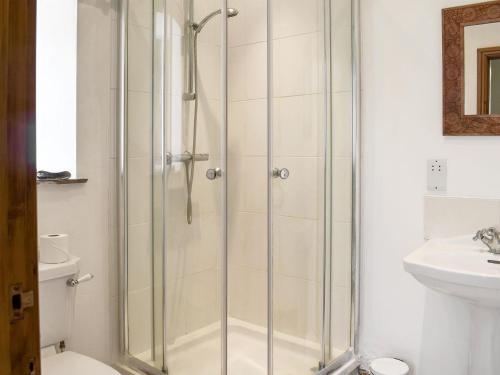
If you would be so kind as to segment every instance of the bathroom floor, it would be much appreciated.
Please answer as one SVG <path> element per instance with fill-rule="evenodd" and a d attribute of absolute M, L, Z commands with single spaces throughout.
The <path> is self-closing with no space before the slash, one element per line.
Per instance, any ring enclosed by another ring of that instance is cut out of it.
<path fill-rule="evenodd" d="M 220 357 L 220 333 L 217 325 L 212 325 L 178 339 L 175 344 L 169 347 L 168 355 L 169 373 L 176 375 L 191 375 L 200 371 L 200 363 L 202 366 L 204 375 L 220 375 L 220 362 L 213 359 Z M 235 319 L 230 319 L 228 330 L 228 373 L 243 375 L 251 375 L 266 374 L 267 362 L 267 339 L 266 330 L 262 327 L 255 326 Z M 281 375 L 300 375 L 313 374 L 317 371 L 317 367 L 320 356 L 319 344 L 278 333 L 277 332 L 274 344 L 274 359 L 275 373 Z M 150 357 L 150 353 L 146 352 L 136 356 L 140 359 L 147 361 Z"/>

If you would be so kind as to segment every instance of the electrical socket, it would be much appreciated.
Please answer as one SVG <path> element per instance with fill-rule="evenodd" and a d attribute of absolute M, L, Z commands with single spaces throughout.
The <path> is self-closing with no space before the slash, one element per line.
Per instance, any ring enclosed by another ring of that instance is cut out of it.
<path fill-rule="evenodd" d="M 427 163 L 427 187 L 429 191 L 436 191 L 443 192 L 447 190 L 447 159 L 429 159 Z"/>

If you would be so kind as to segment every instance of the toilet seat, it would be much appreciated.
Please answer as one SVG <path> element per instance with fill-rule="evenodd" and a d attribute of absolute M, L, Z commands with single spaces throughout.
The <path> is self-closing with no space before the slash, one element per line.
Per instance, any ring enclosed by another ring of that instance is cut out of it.
<path fill-rule="evenodd" d="M 117 371 L 107 365 L 96 360 L 74 352 L 66 351 L 65 352 L 47 357 L 41 360 L 42 374 L 47 375 L 69 375 L 67 374 L 76 375 L 120 375 Z"/>

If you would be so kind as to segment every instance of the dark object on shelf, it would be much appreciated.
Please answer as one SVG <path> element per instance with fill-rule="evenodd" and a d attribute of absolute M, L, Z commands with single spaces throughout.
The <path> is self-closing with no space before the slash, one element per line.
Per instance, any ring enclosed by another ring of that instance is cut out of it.
<path fill-rule="evenodd" d="M 56 172 L 50 172 L 41 170 L 37 172 L 37 184 L 43 183 L 47 183 L 64 185 L 69 184 L 77 184 L 86 183 L 89 179 L 81 178 L 71 177 L 71 173 L 68 171 Z"/>
<path fill-rule="evenodd" d="M 37 176 L 38 180 L 65 180 L 71 178 L 71 173 L 68 171 L 54 172 L 50 172 L 41 170 L 37 172 Z"/>

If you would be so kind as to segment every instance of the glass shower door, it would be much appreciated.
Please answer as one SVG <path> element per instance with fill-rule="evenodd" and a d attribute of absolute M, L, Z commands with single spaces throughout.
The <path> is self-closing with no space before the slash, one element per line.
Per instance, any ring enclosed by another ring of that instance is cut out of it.
<path fill-rule="evenodd" d="M 165 60 L 160 65 L 154 83 L 162 86 L 162 102 L 157 101 L 163 121 L 154 122 L 163 133 L 161 139 L 163 143 L 159 149 L 164 156 L 161 180 L 162 191 L 158 191 L 159 206 L 163 207 L 163 228 L 157 251 L 164 256 L 163 289 L 163 346 L 164 367 L 173 375 L 193 374 L 199 372 L 201 365 L 205 374 L 220 374 L 222 366 L 222 333 L 221 324 L 223 297 L 222 289 L 224 246 L 224 213 L 225 179 L 223 95 L 222 33 L 221 1 L 172 1 L 156 1 L 164 7 L 162 24 L 163 43 L 158 43 L 158 53 Z"/>
<path fill-rule="evenodd" d="M 122 156 L 127 170 L 125 245 L 127 259 L 125 348 L 131 364 L 150 373 L 225 375 L 241 374 L 264 375 L 313 375 L 350 348 L 351 289 L 352 131 L 352 91 L 350 63 L 351 0 L 155 0 L 151 1 L 128 1 L 127 67 L 125 152 Z"/>
<path fill-rule="evenodd" d="M 269 284 L 271 294 L 269 311 L 272 318 L 272 370 L 275 375 L 295 375 L 312 374 L 329 365 L 350 348 L 351 312 L 352 141 L 351 0 L 321 0 L 293 1 L 267 0 L 270 12 L 268 28 L 269 85 L 268 162 L 270 207 Z"/>
<path fill-rule="evenodd" d="M 269 46 L 271 77 L 270 84 L 270 113 L 269 136 L 270 140 L 269 175 L 269 193 L 271 197 L 271 252 L 270 284 L 272 288 L 273 358 L 273 373 L 277 375 L 293 374 L 300 375 L 316 373 L 329 359 L 324 356 L 324 346 L 329 334 L 329 325 L 323 324 L 328 315 L 329 297 L 325 289 L 326 279 L 329 275 L 330 224 L 330 162 L 331 136 L 327 88 L 324 18 L 326 1 L 320 0 L 287 2 L 270 0 L 270 21 L 271 25 Z"/>
<path fill-rule="evenodd" d="M 193 374 L 203 368 L 203 373 L 219 375 L 225 364 L 222 347 L 225 340 L 224 308 L 225 248 L 225 65 L 223 61 L 222 22 L 221 11 L 224 1 L 154 0 L 150 1 L 124 1 L 125 58 L 124 105 L 126 109 L 123 134 L 123 162 L 125 167 L 124 242 L 126 265 L 124 280 L 126 291 L 124 341 L 128 363 L 148 373 Z"/>

